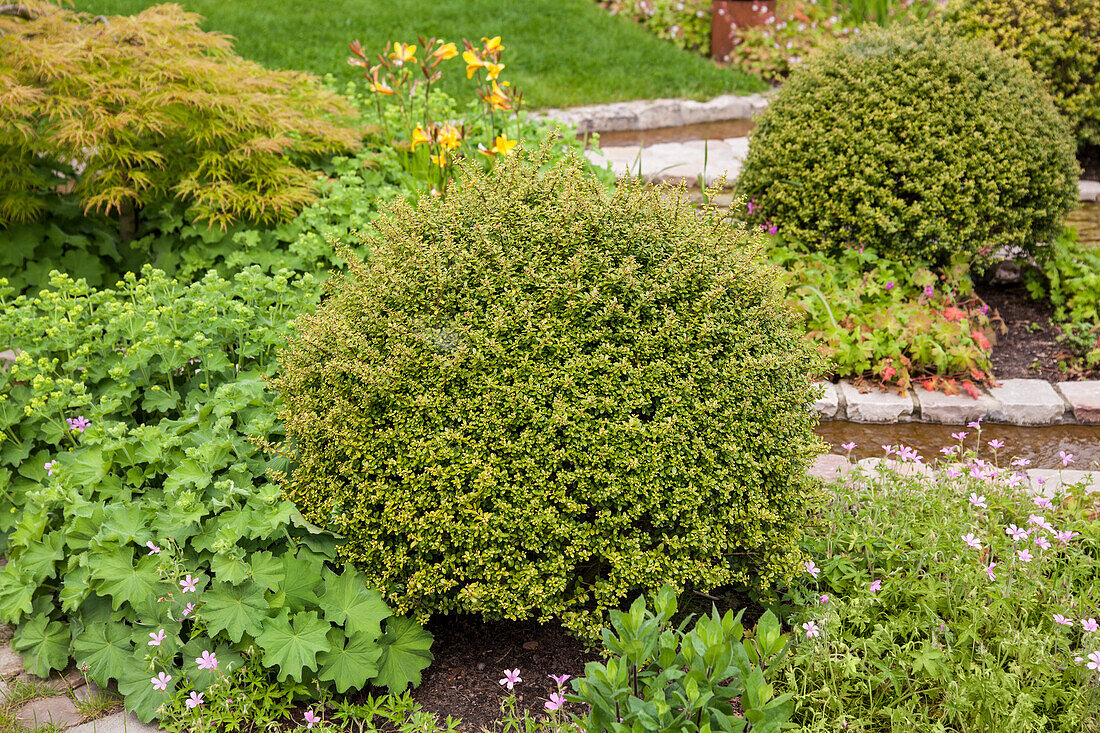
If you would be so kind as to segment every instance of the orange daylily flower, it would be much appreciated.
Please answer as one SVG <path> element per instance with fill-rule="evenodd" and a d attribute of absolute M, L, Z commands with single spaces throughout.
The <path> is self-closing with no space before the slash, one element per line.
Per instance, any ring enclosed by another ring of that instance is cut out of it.
<path fill-rule="evenodd" d="M 481 39 L 485 44 L 485 52 L 488 54 L 504 50 L 504 46 L 502 45 L 500 35 L 492 38 L 484 37 Z"/>
<path fill-rule="evenodd" d="M 411 147 L 414 151 L 418 145 L 427 143 L 428 144 L 432 143 L 432 139 L 419 124 L 417 125 L 412 134 L 411 143 Z"/>
<path fill-rule="evenodd" d="M 478 69 L 485 67 L 485 62 L 480 59 L 476 54 L 471 51 L 467 51 L 462 54 L 463 59 L 467 65 L 467 79 L 471 78 Z"/>
<path fill-rule="evenodd" d="M 505 89 L 494 80 L 492 83 L 492 91 L 484 97 L 485 101 L 491 105 L 495 110 L 507 110 L 512 109 L 511 101 L 504 90 Z"/>
<path fill-rule="evenodd" d="M 448 60 L 459 55 L 455 43 L 452 42 L 441 45 L 437 50 L 432 53 L 432 57 L 444 60 Z"/>
<path fill-rule="evenodd" d="M 379 80 L 378 75 L 379 68 L 377 66 L 372 69 L 372 74 L 368 83 L 370 91 L 385 95 L 392 95 L 395 93 L 393 88 L 391 87 L 384 81 Z"/>
<path fill-rule="evenodd" d="M 505 67 L 505 65 L 485 61 L 484 66 L 488 72 L 488 79 L 493 80 L 497 79 L 500 73 Z"/>
<path fill-rule="evenodd" d="M 415 56 L 418 46 L 393 42 L 393 50 L 389 53 L 389 57 L 395 61 L 399 67 L 406 62 L 416 62 Z"/>

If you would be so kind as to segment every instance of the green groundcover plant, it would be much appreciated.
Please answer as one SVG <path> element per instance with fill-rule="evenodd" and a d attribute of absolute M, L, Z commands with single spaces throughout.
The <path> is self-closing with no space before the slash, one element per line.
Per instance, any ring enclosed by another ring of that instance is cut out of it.
<path fill-rule="evenodd" d="M 1096 732 L 1100 727 L 1100 498 L 1070 484 L 1051 492 L 1022 474 L 1029 460 L 1013 458 L 1002 440 L 983 441 L 979 422 L 955 434 L 956 443 L 942 448 L 942 460 L 929 466 L 916 451 L 904 446 L 884 446 L 896 463 L 868 466 L 834 486 L 821 523 L 826 530 L 809 540 L 805 581 L 787 597 L 800 609 L 792 618 L 799 637 L 784 670 L 780 690 L 795 693 L 796 707 L 792 720 L 801 731 L 1023 731 Z M 1062 466 L 1073 466 L 1074 455 L 1062 452 Z"/>
<path fill-rule="evenodd" d="M 752 135 L 749 152 L 737 184 L 741 194 L 758 205 L 749 220 L 776 223 L 789 241 L 838 256 L 847 248 L 873 248 L 883 257 L 910 264 L 918 260 L 941 265 L 960 255 L 982 266 L 1003 248 L 1033 251 L 1037 243 L 1052 241 L 1061 230 L 1064 214 L 1077 203 L 1078 169 L 1068 128 L 1028 66 L 981 42 L 938 35 L 920 27 L 894 30 L 867 30 L 855 39 L 832 45 L 803 64 L 775 96 Z"/>
<path fill-rule="evenodd" d="M 71 655 L 101 686 L 116 681 L 128 707 L 149 721 L 174 694 L 186 697 L 192 710 L 203 706 L 205 690 L 245 666 L 278 681 L 291 698 L 328 688 L 340 693 L 370 683 L 399 690 L 416 681 L 429 660 L 431 637 L 417 624 L 394 615 L 361 574 L 336 562 L 337 537 L 305 522 L 266 473 L 283 463 L 261 450 L 257 442 L 282 435 L 265 381 L 291 318 L 315 306 L 320 288 L 312 275 L 266 275 L 253 266 L 227 281 L 213 273 L 186 286 L 149 267 L 110 290 L 96 290 L 55 272 L 48 291 L 3 303 L 0 343 L 19 349 L 18 357 L 0 375 L 0 529 L 9 563 L 0 572 L 0 620 L 17 625 L 13 645 L 23 654 L 28 672 L 43 676 L 68 664 Z"/>
<path fill-rule="evenodd" d="M 799 523 L 814 494 L 804 471 L 813 449 L 811 376 L 821 365 L 792 322 L 771 270 L 760 263 L 760 240 L 713 210 L 697 212 L 691 204 L 627 180 L 610 193 L 574 159 L 555 163 L 546 151 L 552 140 L 539 151 L 516 153 L 487 173 L 469 166 L 445 198 L 422 199 L 416 210 L 398 202 L 377 222 L 367 263 L 352 260 L 350 276 L 336 279 L 316 315 L 303 317 L 284 355 L 276 384 L 284 399 L 282 414 L 296 464 L 286 488 L 308 519 L 349 537 L 340 555 L 358 565 L 400 613 L 478 613 L 491 618 L 561 618 L 571 630 L 594 634 L 605 612 L 636 591 L 673 583 L 707 588 L 736 583 L 767 586 L 797 566 Z"/>

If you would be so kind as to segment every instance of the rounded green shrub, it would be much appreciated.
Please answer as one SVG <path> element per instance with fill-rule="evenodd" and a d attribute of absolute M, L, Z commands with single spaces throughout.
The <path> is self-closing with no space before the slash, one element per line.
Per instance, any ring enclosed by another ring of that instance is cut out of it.
<path fill-rule="evenodd" d="M 1100 0 L 954 0 L 940 18 L 949 27 L 960 34 L 988 39 L 1003 50 L 1027 62 L 1042 79 L 1053 96 L 1056 104 L 1070 122 L 1080 145 L 1100 145 Z"/>
<path fill-rule="evenodd" d="M 1068 127 L 1028 68 L 983 42 L 936 35 L 924 29 L 869 31 L 857 39 L 827 47 L 797 70 L 772 101 L 753 133 L 738 187 L 751 203 L 753 222 L 775 224 L 781 235 L 815 249 L 837 252 L 846 248 L 873 247 L 884 256 L 906 262 L 919 259 L 943 263 L 959 252 L 981 263 L 1000 247 L 1030 249 L 1038 242 L 1049 241 L 1059 232 L 1065 213 L 1076 204 L 1078 168 Z"/>
<path fill-rule="evenodd" d="M 550 165 L 546 148 L 538 154 L 521 153 L 488 174 L 469 166 L 447 197 L 396 203 L 378 220 L 367 263 L 349 257 L 350 274 L 331 278 L 327 298 L 315 314 L 303 316 L 281 359 L 282 417 L 296 463 L 285 488 L 307 518 L 347 537 L 341 550 L 402 613 L 479 613 L 488 618 L 558 618 L 577 633 L 595 634 L 607 611 L 637 592 L 668 584 L 705 589 L 740 583 L 762 587 L 791 576 L 799 564 L 798 541 L 817 492 L 804 471 L 819 449 L 808 405 L 815 399 L 811 378 L 822 366 L 777 291 L 776 273 L 761 262 L 760 242 L 713 210 L 697 213 L 688 201 L 624 182 L 611 192 L 586 174 L 575 157 Z"/>

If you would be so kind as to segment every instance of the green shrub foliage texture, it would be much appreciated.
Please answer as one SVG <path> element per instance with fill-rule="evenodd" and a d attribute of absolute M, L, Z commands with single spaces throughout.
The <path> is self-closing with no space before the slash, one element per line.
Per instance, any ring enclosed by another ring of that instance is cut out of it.
<path fill-rule="evenodd" d="M 654 590 L 667 582 L 706 589 L 741 582 L 765 585 L 790 576 L 798 564 L 800 529 L 815 492 L 804 471 L 817 446 L 809 409 L 818 362 L 782 302 L 773 272 L 760 263 L 760 245 L 713 210 L 698 215 L 690 203 L 625 182 L 612 192 L 584 173 L 575 157 L 548 165 L 546 148 L 509 161 L 491 174 L 470 168 L 447 198 L 395 203 L 379 220 L 368 263 L 351 258 L 350 276 L 332 278 L 327 298 L 316 313 L 303 317 L 281 360 L 276 386 L 285 400 L 281 415 L 296 451 L 296 466 L 286 488 L 307 517 L 348 537 L 342 550 L 400 611 L 479 613 L 489 618 L 557 617 L 574 630 L 595 635 L 605 611 L 639 589 Z"/>
<path fill-rule="evenodd" d="M 1043 80 L 1054 97 L 1056 103 L 1074 129 L 1080 144 L 1100 145 L 1100 3 L 1096 0 L 955 0 L 942 18 L 959 33 L 989 39 L 1000 48 L 1026 61 Z"/>
<path fill-rule="evenodd" d="M 1000 247 L 1032 248 L 1037 242 L 1050 242 L 1059 232 L 1065 212 L 1076 205 L 1078 168 L 1069 128 L 1026 65 L 983 43 L 913 29 L 868 31 L 859 38 L 821 51 L 795 72 L 764 113 L 754 133 L 739 184 L 740 191 L 756 203 L 752 219 L 777 224 L 782 235 L 816 249 L 837 252 L 847 248 L 874 247 L 881 255 L 905 262 L 917 259 L 945 262 L 957 252 L 984 261 Z"/>

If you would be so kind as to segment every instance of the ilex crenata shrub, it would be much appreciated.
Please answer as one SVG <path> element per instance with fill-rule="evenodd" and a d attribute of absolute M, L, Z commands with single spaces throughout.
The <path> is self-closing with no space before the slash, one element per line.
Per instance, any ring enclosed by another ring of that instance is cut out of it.
<path fill-rule="evenodd" d="M 983 42 L 933 34 L 917 27 L 898 31 L 873 30 L 820 52 L 793 73 L 759 121 L 737 186 L 754 205 L 753 221 L 775 225 L 782 237 L 828 253 L 870 247 L 885 257 L 906 263 L 918 260 L 945 263 L 959 253 L 982 263 L 1003 247 L 1030 250 L 1039 242 L 1050 242 L 1061 230 L 1064 214 L 1077 204 L 1078 169 L 1071 131 L 1034 74 L 1023 64 Z"/>
<path fill-rule="evenodd" d="M 280 360 L 281 413 L 296 461 L 286 489 L 308 519 L 348 537 L 340 552 L 359 567 L 400 613 L 479 613 L 488 618 L 559 618 L 576 631 L 594 634 L 606 612 L 640 590 L 652 591 L 666 583 L 703 589 L 742 583 L 763 587 L 790 576 L 799 562 L 798 541 L 815 492 L 804 472 L 817 447 L 809 408 L 818 361 L 785 307 L 773 271 L 761 263 L 759 243 L 713 210 L 697 212 L 688 201 L 624 181 L 612 192 L 584 173 L 576 158 L 548 164 L 546 150 L 519 154 L 488 174 L 469 166 L 446 197 L 396 203 L 379 219 L 366 263 L 350 256 L 350 274 L 334 278 L 317 314 L 304 316 Z"/>
<path fill-rule="evenodd" d="M 223 226 L 240 219 L 266 223 L 288 220 L 316 196 L 316 177 L 307 164 L 311 158 L 357 147 L 359 134 L 340 120 L 352 112 L 338 96 L 322 91 L 316 80 L 300 72 L 272 71 L 234 55 L 229 37 L 199 29 L 200 18 L 174 5 L 154 6 L 134 16 L 94 17 L 48 3 L 33 2 L 9 7 L 0 16 L 0 225 L 35 219 L 59 192 L 74 192 L 87 210 L 119 215 L 122 238 L 132 238 L 141 207 L 176 200 L 189 206 L 189 219 Z"/>

